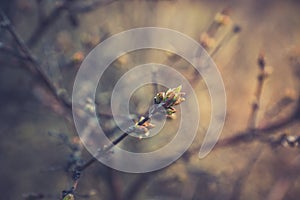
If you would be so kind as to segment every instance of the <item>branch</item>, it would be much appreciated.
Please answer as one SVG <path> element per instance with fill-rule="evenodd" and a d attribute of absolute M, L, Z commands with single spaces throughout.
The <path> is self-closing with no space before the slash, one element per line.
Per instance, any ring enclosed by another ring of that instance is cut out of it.
<path fill-rule="evenodd" d="M 263 55 L 261 54 L 258 59 L 258 65 L 260 70 L 259 74 L 257 78 L 258 81 L 257 86 L 255 93 L 255 102 L 253 103 L 251 112 L 249 118 L 248 125 L 248 129 L 239 133 L 232 137 L 221 140 L 219 140 L 215 147 L 224 147 L 238 144 L 242 143 L 246 143 L 250 142 L 254 140 L 259 140 L 264 142 L 267 141 L 262 139 L 269 134 L 273 134 L 277 131 L 286 127 L 295 122 L 300 120 L 300 97 L 297 101 L 293 112 L 288 116 L 284 118 L 270 124 L 260 127 L 256 127 L 257 113 L 259 109 L 259 103 L 261 96 L 264 82 L 270 72 L 265 66 L 265 60 Z"/>
<path fill-rule="evenodd" d="M 22 60 L 26 60 L 26 57 L 25 57 L 17 52 L 13 50 L 13 49 L 6 46 L 2 43 L 0 41 L 0 51 L 8 55 L 10 55 L 18 59 Z"/>
<path fill-rule="evenodd" d="M 87 2 L 81 1 L 80 4 L 76 4 L 71 6 L 70 9 L 71 12 L 78 13 L 84 13 L 92 11 L 100 7 L 101 6 L 106 6 L 114 2 L 119 1 L 117 0 L 95 0 L 91 2 Z"/>
<path fill-rule="evenodd" d="M 287 170 L 282 174 L 280 176 L 276 181 L 270 191 L 266 199 L 269 200 L 279 200 L 286 199 L 284 198 L 286 194 L 292 186 L 298 179 L 299 177 L 300 158 L 299 154 L 297 157 L 290 162 L 286 164 Z"/>
<path fill-rule="evenodd" d="M 2 26 L 7 29 L 23 55 L 22 55 L 27 62 L 31 64 L 32 65 L 25 65 L 30 72 L 36 75 L 39 79 L 51 93 L 59 103 L 71 113 L 71 102 L 66 98 L 62 96 L 59 91 L 49 78 L 43 70 L 39 63 L 33 55 L 22 39 L 16 31 L 14 27 L 9 19 L 2 10 L 0 10 L 0 14 L 2 19 Z"/>
<path fill-rule="evenodd" d="M 242 143 L 249 143 L 255 140 L 265 142 L 263 141 L 266 141 L 261 139 L 266 137 L 266 135 L 273 134 L 277 131 L 286 127 L 290 125 L 295 122 L 300 120 L 299 115 L 300 114 L 295 111 L 294 113 L 287 117 L 283 119 L 273 123 L 265 127 L 252 129 L 253 130 L 248 130 L 240 132 L 233 136 L 228 138 L 223 139 L 218 141 L 215 147 L 218 148 L 226 147 L 234 145 L 238 145 Z"/>
<path fill-rule="evenodd" d="M 185 101 L 183 97 L 184 93 L 181 92 L 181 86 L 177 87 L 178 88 L 169 89 L 165 92 L 159 92 L 154 98 L 154 103 L 158 105 L 150 107 L 148 114 L 145 116 L 140 118 L 138 122 L 134 125 L 127 128 L 125 132 L 114 140 L 107 146 L 99 150 L 96 156 L 93 157 L 89 160 L 83 164 L 76 166 L 73 172 L 73 179 L 74 181 L 72 187 L 68 190 L 64 190 L 62 193 L 62 197 L 64 198 L 69 195 L 73 195 L 77 187 L 80 176 L 83 171 L 89 167 L 94 163 L 101 157 L 105 156 L 111 149 L 125 139 L 130 133 L 135 132 L 142 134 L 146 134 L 149 130 L 147 129 L 153 128 L 153 125 L 149 122 L 153 116 L 157 113 L 163 113 L 168 116 L 174 114 L 177 110 L 173 107 Z M 166 110 L 166 113 L 162 112 L 162 108 Z"/>
<path fill-rule="evenodd" d="M 122 200 L 135 199 L 138 194 L 137 190 L 138 191 L 139 191 L 147 184 L 151 177 L 152 179 L 153 177 L 157 172 L 153 172 L 155 173 L 147 173 L 141 174 L 135 179 L 131 185 L 129 185 L 127 189 L 122 196 Z"/>
<path fill-rule="evenodd" d="M 27 43 L 29 47 L 30 47 L 34 46 L 41 37 L 50 27 L 53 24 L 58 20 L 61 14 L 67 7 L 70 2 L 68 1 L 70 0 L 66 0 L 64 1 L 54 9 L 53 8 L 52 12 L 39 23 L 38 26 L 33 33 L 26 43 Z"/>
<path fill-rule="evenodd" d="M 38 41 L 41 37 L 51 26 L 53 24 L 57 21 L 63 12 L 64 11 L 68 11 L 70 15 L 71 16 L 75 17 L 79 13 L 84 13 L 89 12 L 98 8 L 101 6 L 108 5 L 116 1 L 117 0 L 112 0 L 104 1 L 96 0 L 90 3 L 82 2 L 79 4 L 71 0 L 64 0 L 63 2 L 59 4 L 56 8 L 54 8 L 48 16 L 43 18 L 39 23 L 37 27 L 28 40 L 27 43 L 29 47 L 33 47 Z"/>
<path fill-rule="evenodd" d="M 261 154 L 262 147 L 259 147 L 256 151 L 251 157 L 246 165 L 245 169 L 243 169 L 237 181 L 235 182 L 230 200 L 237 200 L 241 199 L 241 195 L 242 191 L 246 184 L 247 180 L 251 173 Z"/>
<path fill-rule="evenodd" d="M 266 79 L 270 74 L 271 72 L 266 69 L 266 63 L 264 55 L 261 53 L 258 58 L 257 63 L 258 61 L 259 73 L 257 77 L 257 83 L 255 93 L 255 99 L 253 103 L 252 102 L 252 107 L 251 112 L 249 116 L 248 125 L 248 129 L 252 129 L 256 127 L 256 125 L 257 117 L 260 105 L 261 97 L 264 84 Z"/>

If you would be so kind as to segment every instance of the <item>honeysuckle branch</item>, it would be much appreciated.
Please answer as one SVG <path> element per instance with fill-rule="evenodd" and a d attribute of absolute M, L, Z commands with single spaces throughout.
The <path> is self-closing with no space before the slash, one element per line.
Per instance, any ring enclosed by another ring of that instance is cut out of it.
<path fill-rule="evenodd" d="M 154 98 L 154 101 L 157 106 L 153 106 L 149 111 L 148 115 L 145 116 L 140 118 L 140 119 L 135 126 L 132 126 L 128 128 L 126 132 L 125 132 L 114 140 L 113 140 L 111 144 L 100 151 L 99 151 L 98 155 L 92 158 L 84 164 L 80 166 L 76 167 L 78 171 L 82 171 L 88 167 L 92 164 L 100 157 L 104 155 L 109 151 L 116 145 L 118 144 L 124 139 L 131 133 L 135 131 L 137 127 L 142 126 L 151 119 L 152 116 L 158 112 L 163 108 L 168 109 L 173 106 L 177 105 L 184 101 L 184 98 L 181 96 L 185 93 L 181 93 L 181 86 L 177 87 L 179 88 L 169 89 L 166 93 L 162 92 L 158 93 Z"/>
<path fill-rule="evenodd" d="M 154 104 L 149 110 L 148 115 L 141 117 L 135 125 L 128 127 L 128 129 L 118 137 L 111 142 L 110 145 L 104 147 L 99 150 L 96 156 L 95 156 L 83 164 L 76 166 L 73 172 L 73 178 L 74 182 L 72 186 L 69 190 L 64 190 L 62 193 L 63 200 L 72 196 L 76 190 L 81 173 L 90 166 L 98 160 L 101 156 L 106 156 L 109 151 L 115 146 L 125 139 L 131 133 L 136 132 L 139 134 L 146 134 L 152 126 L 150 123 L 151 118 L 157 113 L 169 115 L 176 113 L 174 106 L 178 105 L 186 100 L 183 97 L 184 93 L 181 91 L 182 87 L 180 86 L 176 88 L 169 89 L 165 92 L 159 92 L 154 98 Z"/>

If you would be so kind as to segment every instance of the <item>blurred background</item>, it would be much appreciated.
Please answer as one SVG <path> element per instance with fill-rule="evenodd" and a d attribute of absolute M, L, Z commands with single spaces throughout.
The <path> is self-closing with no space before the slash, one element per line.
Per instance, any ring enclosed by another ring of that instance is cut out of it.
<path fill-rule="evenodd" d="M 100 42 L 115 34 L 132 28 L 153 26 L 173 29 L 189 36 L 202 44 L 211 56 L 221 72 L 227 96 L 227 112 L 225 124 L 219 143 L 207 157 L 199 160 L 198 153 L 210 119 L 211 105 L 208 91 L 200 75 L 194 72 L 191 65 L 177 55 L 157 50 L 144 50 L 131 52 L 122 56 L 112 63 L 99 83 L 96 97 L 97 111 L 101 119 L 100 122 L 109 138 L 114 138 L 121 134 L 111 117 L 110 98 L 114 85 L 123 74 L 137 65 L 152 62 L 160 63 L 173 67 L 185 76 L 193 86 L 198 98 L 201 120 L 198 133 L 192 145 L 182 157 L 170 166 L 155 172 L 140 174 L 122 173 L 107 167 L 97 161 L 83 172 L 75 193 L 75 199 L 109 199 L 113 200 L 146 199 L 299 199 L 300 191 L 299 121 L 300 35 L 300 2 L 296 0 L 281 1 L 261 0 L 230 0 L 226 1 L 212 0 L 121 0 L 117 1 L 85 0 L 2 0 L 0 4 L 2 11 L 0 26 L 0 110 L 0 199 L 14 200 L 21 199 L 61 199 L 62 190 L 68 190 L 73 184 L 71 171 L 76 164 L 89 160 L 91 156 L 81 144 L 73 124 L 70 109 L 70 99 L 74 79 L 84 57 Z M 145 141 L 132 137 L 125 139 L 120 146 L 131 151 L 148 151 L 158 149 L 173 138 L 180 119 L 180 109 L 176 118 L 167 120 L 165 126 L 158 135 Z M 157 90 L 162 91 L 168 89 L 161 86 L 146 85 L 134 92 L 130 103 L 131 119 L 136 120 L 146 112 Z M 90 109 L 88 100 L 85 109 Z"/>

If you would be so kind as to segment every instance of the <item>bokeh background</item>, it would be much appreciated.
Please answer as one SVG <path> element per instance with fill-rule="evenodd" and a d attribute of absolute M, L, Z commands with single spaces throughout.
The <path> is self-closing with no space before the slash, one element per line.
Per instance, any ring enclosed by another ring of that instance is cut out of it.
<path fill-rule="evenodd" d="M 281 1 L 261 0 L 231 0 L 225 1 L 211 0 L 176 0 L 70 1 L 61 11 L 52 12 L 66 1 L 34 0 L 5 0 L 0 3 L 2 9 L 10 19 L 16 31 L 38 61 L 47 76 L 55 86 L 60 97 L 64 98 L 71 95 L 74 78 L 84 56 L 99 43 L 112 35 L 132 28 L 154 26 L 173 29 L 188 35 L 197 41 L 208 45 L 207 49 L 217 65 L 222 75 L 227 95 L 227 116 L 221 139 L 231 138 L 249 129 L 248 122 L 256 95 L 258 69 L 257 58 L 263 51 L 267 66 L 272 66 L 272 73 L 264 83 L 260 97 L 256 126 L 261 127 L 289 116 L 296 109 L 299 92 L 300 42 L 300 2 L 296 0 Z M 199 74 L 195 75 L 190 65 L 178 56 L 165 52 L 154 50 L 143 50 L 129 53 L 121 57 L 112 64 L 107 71 L 107 76 L 100 80 L 96 101 L 99 114 L 103 116 L 100 123 L 107 131 L 107 135 L 113 138 L 120 134 L 110 116 L 110 95 L 115 83 L 126 71 L 139 64 L 154 62 L 165 64 L 178 70 L 192 82 L 198 97 L 201 120 L 197 137 L 187 153 L 175 163 L 164 169 L 155 172 L 143 174 L 129 174 L 116 171 L 97 162 L 84 171 L 76 191 L 76 199 L 110 199 L 114 200 L 131 199 L 298 199 L 300 194 L 299 161 L 299 150 L 296 142 L 294 146 L 284 143 L 275 148 L 267 141 L 279 139 L 284 133 L 296 138 L 299 134 L 299 124 L 298 119 L 274 131 L 263 140 L 252 140 L 216 148 L 205 159 L 199 159 L 197 155 L 207 127 L 209 123 L 211 107 L 208 91 Z M 72 183 L 70 172 L 65 172 L 75 155 L 86 161 L 92 156 L 80 144 L 71 119 L 62 106 L 58 105 L 50 91 L 46 91 L 39 75 L 27 69 L 30 62 L 7 51 L 4 47 L 9 47 L 12 52 L 19 52 L 19 47 L 5 28 L 0 26 L 0 110 L 0 199 L 14 200 L 21 199 L 59 199 L 62 191 L 69 188 Z M 145 151 L 158 148 L 171 139 L 180 119 L 177 115 L 177 119 L 168 120 L 166 126 L 158 136 L 145 142 L 134 138 L 128 138 L 121 145 L 123 149 Z M 133 119 L 145 112 L 155 93 L 155 87 L 147 85 L 134 93 L 130 107 Z M 230 22 L 222 24 L 208 40 L 204 35 L 216 20 L 216 14 L 224 12 Z M 234 33 L 231 28 L 239 26 L 240 31 Z M 74 145 L 79 148 L 74 153 Z M 157 89 L 166 90 L 160 85 Z"/>

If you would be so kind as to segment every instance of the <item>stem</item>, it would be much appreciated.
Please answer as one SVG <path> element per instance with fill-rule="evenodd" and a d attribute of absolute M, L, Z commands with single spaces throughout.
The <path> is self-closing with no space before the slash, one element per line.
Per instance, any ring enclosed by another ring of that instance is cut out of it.
<path fill-rule="evenodd" d="M 105 148 L 105 149 L 101 151 L 100 150 L 98 154 L 89 160 L 84 164 L 80 166 L 75 170 L 77 170 L 81 172 L 94 163 L 98 158 L 102 156 L 114 147 L 114 146 L 118 144 L 124 139 L 128 136 L 131 131 L 127 131 L 129 132 L 125 132 L 114 140 L 113 141 L 110 145 Z M 150 119 L 150 118 L 151 117 L 147 116 L 137 124 L 140 126 L 144 124 L 144 123 Z"/>
<path fill-rule="evenodd" d="M 117 138 L 106 148 L 102 151 L 99 151 L 99 152 L 96 156 L 92 158 L 84 164 L 78 167 L 77 169 L 78 171 L 82 171 L 84 170 L 96 161 L 97 161 L 98 158 L 102 156 L 106 153 L 116 145 L 119 143 L 129 135 L 126 131 L 125 133 L 124 133 Z"/>
<path fill-rule="evenodd" d="M 257 83 L 255 91 L 255 99 L 253 103 L 252 104 L 252 108 L 249 116 L 248 125 L 248 129 L 255 129 L 256 127 L 256 123 L 261 99 L 263 87 L 266 79 L 265 70 L 265 61 L 264 56 L 265 55 L 261 54 L 258 59 L 259 70 L 260 70 L 258 75 L 257 78 Z"/>

